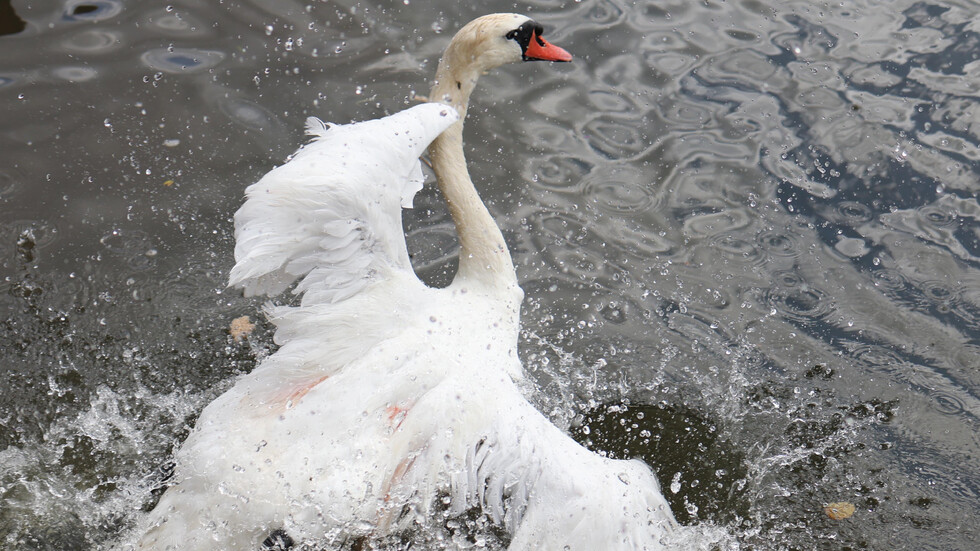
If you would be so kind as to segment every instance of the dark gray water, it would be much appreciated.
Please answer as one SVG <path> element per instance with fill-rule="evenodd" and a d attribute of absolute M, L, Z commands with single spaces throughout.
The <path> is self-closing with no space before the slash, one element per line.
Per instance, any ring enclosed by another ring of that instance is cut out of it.
<path fill-rule="evenodd" d="M 340 122 L 371 118 L 410 106 L 413 93 L 425 94 L 439 54 L 456 28 L 489 11 L 524 11 L 544 24 L 551 40 L 574 53 L 572 65 L 529 64 L 503 68 L 483 80 L 466 126 L 471 171 L 512 246 L 525 292 L 523 355 L 534 386 L 532 399 L 556 422 L 607 454 L 642 456 L 655 466 L 679 519 L 723 526 L 744 549 L 980 549 L 980 58 L 980 8 L 973 2 L 830 2 L 542 0 L 463 7 L 454 2 L 130 1 L 0 3 L 0 133 L 0 504 L 0 547 L 7 549 L 90 549 L 106 545 L 152 504 L 169 457 L 203 407 L 272 348 L 269 325 L 261 321 L 247 345 L 230 339 L 229 322 L 261 306 L 224 287 L 233 247 L 231 218 L 245 189 L 299 145 L 305 116 Z M 425 189 L 405 218 L 418 271 L 433 284 L 448 282 L 455 263 L 453 228 L 433 188 Z M 854 516 L 832 521 L 823 510 L 831 502 L 853 503 Z"/>

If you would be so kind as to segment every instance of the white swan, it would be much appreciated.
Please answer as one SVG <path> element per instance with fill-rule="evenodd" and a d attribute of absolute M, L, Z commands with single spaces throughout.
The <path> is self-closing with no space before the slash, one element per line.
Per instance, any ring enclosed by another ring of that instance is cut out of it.
<path fill-rule="evenodd" d="M 568 53 L 543 41 L 541 27 L 523 15 L 495 14 L 470 22 L 453 38 L 440 63 L 430 101 L 380 120 L 330 127 L 313 118 L 306 124 L 314 140 L 247 190 L 248 199 L 236 215 L 236 260 L 229 280 L 248 295 L 280 293 L 298 279 L 299 306 L 270 308 L 280 349 L 205 409 L 177 455 L 174 481 L 146 521 L 137 549 L 257 549 L 271 533 L 335 546 L 350 538 L 380 536 L 478 508 L 510 535 L 509 550 L 611 550 L 660 549 L 677 526 L 651 470 L 639 461 L 614 461 L 589 452 L 555 427 L 524 398 L 515 383 L 523 376 L 517 353 L 521 292 L 505 241 L 468 177 L 462 146 L 463 118 L 478 76 L 492 67 L 525 59 L 570 60 Z M 459 271 L 451 285 L 441 290 L 425 287 L 412 271 L 402 230 L 400 208 L 408 206 L 423 181 L 418 158 L 431 141 L 430 153 L 440 188 L 449 206 L 461 243 Z"/>

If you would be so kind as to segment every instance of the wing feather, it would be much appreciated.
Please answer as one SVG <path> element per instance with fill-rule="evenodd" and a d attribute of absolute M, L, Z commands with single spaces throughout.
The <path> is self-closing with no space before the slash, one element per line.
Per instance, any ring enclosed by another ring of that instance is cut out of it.
<path fill-rule="evenodd" d="M 246 190 L 247 200 L 235 215 L 236 236 L 235 265 L 228 280 L 231 286 L 243 288 L 246 296 L 279 294 L 299 279 L 294 293 L 304 293 L 303 304 L 341 301 L 359 292 L 370 282 L 394 270 L 411 271 L 401 221 L 401 208 L 410 206 L 424 179 L 418 158 L 433 139 L 459 118 L 451 107 L 429 102 L 381 119 L 345 125 L 330 125 L 311 116 L 306 122 L 306 131 L 314 139 L 297 151 L 289 162 L 276 168 Z"/>
<path fill-rule="evenodd" d="M 566 435 L 516 393 L 508 393 L 510 399 L 497 394 L 507 405 L 495 416 L 494 427 L 468 458 L 468 488 L 456 484 L 454 498 L 479 506 L 498 524 L 502 522 L 514 536 L 509 550 L 548 549 L 663 549 L 661 538 L 669 538 L 678 527 L 659 489 L 659 484 L 649 468 L 638 460 L 621 461 L 604 458 L 585 449 Z"/>

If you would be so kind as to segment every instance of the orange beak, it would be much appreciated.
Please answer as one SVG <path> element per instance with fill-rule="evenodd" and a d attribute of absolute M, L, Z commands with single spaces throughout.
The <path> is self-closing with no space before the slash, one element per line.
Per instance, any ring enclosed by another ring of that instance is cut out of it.
<path fill-rule="evenodd" d="M 562 48 L 551 44 L 536 34 L 536 32 L 532 32 L 531 38 L 524 53 L 525 60 L 541 60 L 548 61 L 567 62 L 572 60 L 571 54 Z"/>

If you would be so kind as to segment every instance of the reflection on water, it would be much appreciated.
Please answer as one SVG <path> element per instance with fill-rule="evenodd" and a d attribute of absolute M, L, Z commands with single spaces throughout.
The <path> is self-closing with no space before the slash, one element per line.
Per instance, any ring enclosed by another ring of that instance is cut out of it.
<path fill-rule="evenodd" d="M 244 188 L 295 149 L 308 114 L 339 122 L 370 118 L 405 107 L 422 92 L 453 29 L 484 11 L 530 11 L 577 60 L 564 66 L 507 67 L 484 79 L 467 125 L 470 168 L 512 247 L 526 294 L 523 348 L 535 403 L 555 421 L 606 454 L 646 458 L 656 469 L 678 518 L 721 525 L 747 549 L 974 549 L 980 545 L 980 244 L 980 60 L 980 10 L 970 1 L 794 3 L 590 0 L 461 7 L 447 2 L 173 2 L 167 6 L 96 0 L 55 3 L 0 2 L 0 308 L 8 313 L 0 324 L 0 543 L 10 549 L 86 549 L 108 544 L 153 502 L 171 453 L 192 425 L 197 412 L 273 347 L 263 321 L 250 341 L 237 344 L 226 332 L 231 318 L 256 314 L 259 304 L 224 289 L 232 254 L 231 220 Z M 405 215 L 410 244 L 419 273 L 432 284 L 446 284 L 455 266 L 453 226 L 431 185 Z M 831 520 L 822 506 L 844 500 L 858 507 L 852 519 Z M 487 530 L 477 519 L 464 519 L 451 533 Z"/>

